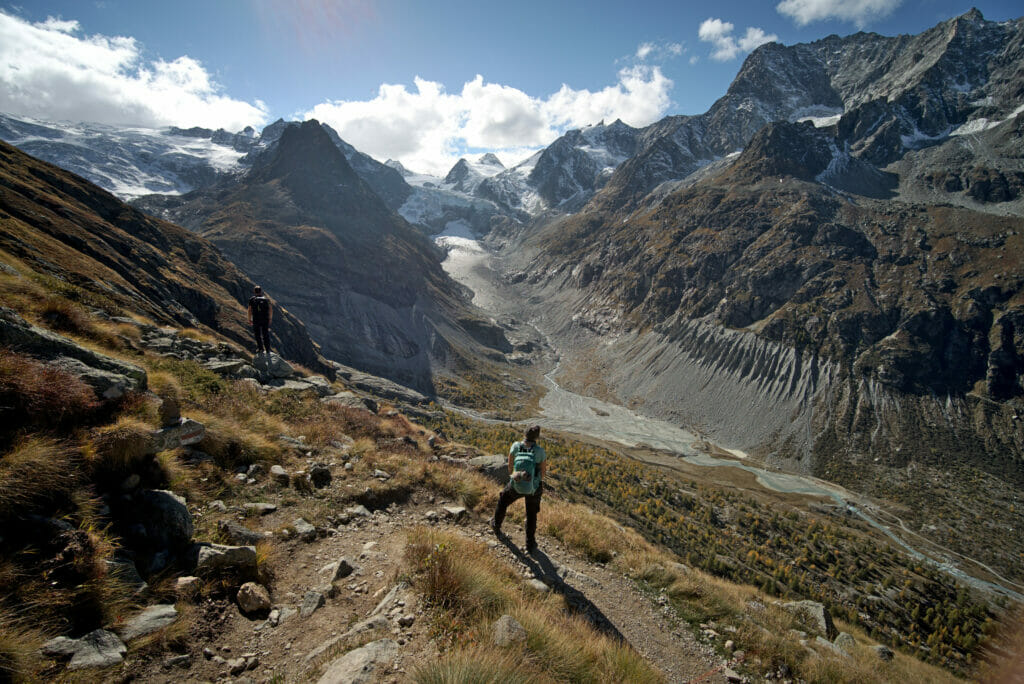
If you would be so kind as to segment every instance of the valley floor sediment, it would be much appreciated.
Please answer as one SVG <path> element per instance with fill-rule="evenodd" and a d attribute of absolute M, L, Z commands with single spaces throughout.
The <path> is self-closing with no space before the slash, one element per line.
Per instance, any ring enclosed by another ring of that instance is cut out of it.
<path fill-rule="evenodd" d="M 716 457 L 704 437 L 693 431 L 656 418 L 652 418 L 617 404 L 572 392 L 560 386 L 555 378 L 561 368 L 559 351 L 549 335 L 531 322 L 529 326 L 550 350 L 548 357 L 556 359 L 552 368 L 542 368 L 546 392 L 540 403 L 541 411 L 535 421 L 544 427 L 633 449 L 629 457 L 678 471 L 680 461 L 704 468 L 737 468 L 752 474 L 760 486 L 770 491 L 816 499 L 826 498 L 845 508 L 914 558 L 928 563 L 954 578 L 976 589 L 1024 603 L 1024 587 L 1002 577 L 980 561 L 945 550 L 918 534 L 909 533 L 920 541 L 914 546 L 898 532 L 902 529 L 882 522 L 875 510 L 900 522 L 899 518 L 881 508 L 878 503 L 818 478 L 778 471 L 746 458 L 744 453 L 726 448 L 731 457 Z M 520 327 L 529 318 L 525 298 L 515 293 L 499 274 L 494 255 L 478 241 L 468 236 L 441 236 L 438 243 L 449 252 L 443 265 L 450 275 L 474 293 L 473 302 L 494 317 L 515 320 Z M 978 569 L 987 579 L 967 573 L 950 560 L 954 555 L 962 560 L 962 565 Z M 662 455 L 654 458 L 642 454 L 648 450 Z"/>

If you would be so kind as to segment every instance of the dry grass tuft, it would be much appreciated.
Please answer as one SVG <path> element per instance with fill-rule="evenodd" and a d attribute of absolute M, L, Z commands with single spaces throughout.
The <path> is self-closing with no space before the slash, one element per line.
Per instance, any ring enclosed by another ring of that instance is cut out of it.
<path fill-rule="evenodd" d="M 556 681 L 539 672 L 515 652 L 505 652 L 492 648 L 476 647 L 445 654 L 441 659 L 420 666 L 411 673 L 411 679 L 418 684 L 538 684 Z"/>
<path fill-rule="evenodd" d="M 197 411 L 190 411 L 190 417 L 204 424 L 206 428 L 205 438 L 198 444 L 198 448 L 210 455 L 220 467 L 231 470 L 241 465 L 260 463 L 268 466 L 277 462 L 282 457 L 283 451 L 280 445 L 251 430 L 229 418 Z"/>
<path fill-rule="evenodd" d="M 92 433 L 92 443 L 94 451 L 94 459 L 92 465 L 96 474 L 100 477 L 123 477 L 139 470 L 150 452 L 152 444 L 152 427 L 132 417 L 122 417 L 115 424 L 94 429 Z"/>
<path fill-rule="evenodd" d="M 77 460 L 79 456 L 76 450 L 47 438 L 34 437 L 21 440 L 0 460 L 0 521 L 9 521 L 16 515 L 58 507 L 70 500 L 71 494 L 79 480 Z"/>
<path fill-rule="evenodd" d="M 41 660 L 38 651 L 46 639 L 42 634 L 25 626 L 23 622 L 15 617 L 0 611 L 0 682 L 18 684 L 36 681 L 35 674 L 40 668 Z"/>
<path fill-rule="evenodd" d="M 501 681 L 555 681 L 660 682 L 662 677 L 629 647 L 595 631 L 583 618 L 566 615 L 561 601 L 553 597 L 537 598 L 525 594 L 520 578 L 512 570 L 484 551 L 483 546 L 458 535 L 419 528 L 410 532 L 406 555 L 407 564 L 411 567 L 415 585 L 435 612 L 435 629 L 457 647 L 438 662 L 421 668 L 414 673 L 413 680 L 422 682 Z M 491 624 L 503 614 L 511 614 L 527 631 L 526 643 L 505 650 L 487 645 Z"/>
<path fill-rule="evenodd" d="M 8 349 L 0 349 L 0 424 L 5 426 L 0 432 L 9 434 L 15 430 L 34 427 L 60 430 L 91 417 L 99 406 L 96 395 L 91 388 L 75 376 Z"/>

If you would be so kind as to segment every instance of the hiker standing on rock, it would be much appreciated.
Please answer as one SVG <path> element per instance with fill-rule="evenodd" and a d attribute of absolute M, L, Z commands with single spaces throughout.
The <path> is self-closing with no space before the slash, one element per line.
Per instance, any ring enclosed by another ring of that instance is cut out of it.
<path fill-rule="evenodd" d="M 269 329 L 272 318 L 272 308 L 270 300 L 262 291 L 262 287 L 257 284 L 254 288 L 254 294 L 248 302 L 248 319 L 257 342 L 257 354 L 270 353 L 270 344 Z"/>
<path fill-rule="evenodd" d="M 537 519 L 540 508 L 543 487 L 542 479 L 546 469 L 546 452 L 537 442 L 540 432 L 540 426 L 534 426 L 527 429 L 523 440 L 515 442 L 511 445 L 508 458 L 509 481 L 499 497 L 491 525 L 494 532 L 499 538 L 504 537 L 501 528 L 508 506 L 520 498 L 525 497 L 526 519 L 526 548 L 530 554 L 537 550 L 536 535 Z"/>

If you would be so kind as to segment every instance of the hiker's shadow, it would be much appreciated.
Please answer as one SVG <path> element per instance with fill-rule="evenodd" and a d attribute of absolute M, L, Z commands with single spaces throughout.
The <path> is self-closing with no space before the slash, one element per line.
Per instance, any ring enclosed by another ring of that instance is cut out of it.
<path fill-rule="evenodd" d="M 623 635 L 593 602 L 582 592 L 566 582 L 564 577 L 559 573 L 559 569 L 543 551 L 538 549 L 531 554 L 525 553 L 506 537 L 501 540 L 513 555 L 530 569 L 536 579 L 540 580 L 551 589 L 564 597 L 567 605 L 574 612 L 587 618 L 596 629 L 613 638 L 625 642 Z"/>

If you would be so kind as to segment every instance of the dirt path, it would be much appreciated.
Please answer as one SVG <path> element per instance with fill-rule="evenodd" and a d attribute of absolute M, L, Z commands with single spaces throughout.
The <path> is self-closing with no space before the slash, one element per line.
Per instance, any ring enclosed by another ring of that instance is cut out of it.
<path fill-rule="evenodd" d="M 728 681 L 718 668 L 724 664 L 711 647 L 698 642 L 685 624 L 680 623 L 669 607 L 640 592 L 632 580 L 605 567 L 582 559 L 553 539 L 540 537 L 540 552 L 528 555 L 512 541 L 492 541 L 487 544 L 502 560 L 516 568 L 524 577 L 539 579 L 564 596 L 575 609 L 588 616 L 593 624 L 604 632 L 620 637 L 664 673 L 668 682 L 688 682 L 707 674 L 701 681 L 714 683 Z M 485 535 L 490 531 L 486 524 L 481 531 Z"/>
<path fill-rule="evenodd" d="M 274 570 L 272 597 L 275 608 L 282 611 L 281 621 L 274 627 L 263 617 L 249 619 L 233 603 L 208 601 L 196 606 L 189 619 L 189 662 L 170 664 L 166 655 L 133 672 L 140 680 L 158 682 L 203 681 L 301 682 L 316 681 L 325 663 L 371 640 L 387 638 L 397 641 L 401 653 L 389 670 L 375 672 L 374 682 L 405 682 L 416 665 L 436 658 L 438 653 L 416 594 L 399 582 L 408 531 L 421 524 L 448 530 L 485 542 L 490 551 L 527 580 L 538 579 L 566 597 L 568 603 L 606 633 L 620 636 L 666 675 L 667 682 L 688 682 L 724 664 L 709 646 L 702 644 L 653 597 L 643 595 L 628 578 L 580 558 L 552 538 L 540 536 L 541 552 L 530 557 L 511 541 L 498 542 L 484 522 L 468 515 L 460 520 L 446 519 L 442 507 L 452 503 L 420 496 L 407 505 L 357 518 L 309 542 L 296 539 L 277 543 L 269 561 Z M 274 530 L 292 522 L 296 516 L 285 509 L 257 521 L 259 529 Z M 336 582 L 337 592 L 332 596 L 328 590 L 338 560 L 344 556 L 356 568 L 352 574 Z M 299 612 L 309 592 L 323 591 L 325 603 L 305 618 Z M 699 681 L 727 682 L 720 670 Z"/>

